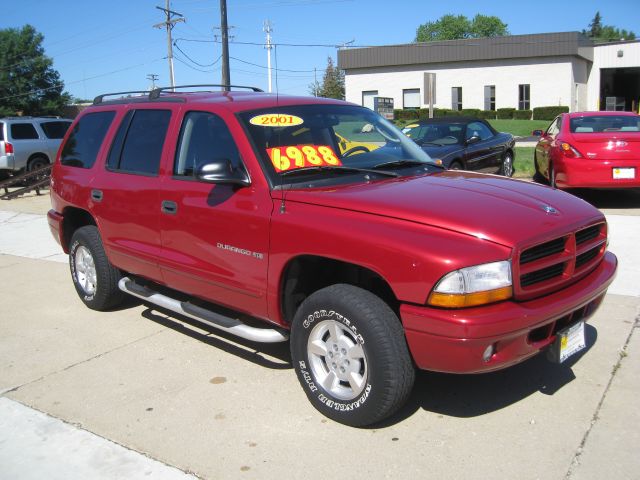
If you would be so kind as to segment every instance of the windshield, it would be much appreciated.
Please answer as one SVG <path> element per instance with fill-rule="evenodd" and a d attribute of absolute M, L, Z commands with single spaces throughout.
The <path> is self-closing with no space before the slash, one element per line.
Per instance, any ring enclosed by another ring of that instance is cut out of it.
<path fill-rule="evenodd" d="M 602 115 L 600 116 L 588 116 L 575 118 L 571 118 L 570 123 L 570 129 L 571 133 L 590 133 L 613 132 L 640 132 L 640 116 L 622 115 Z"/>
<path fill-rule="evenodd" d="M 465 134 L 465 125 L 461 123 L 451 123 L 439 122 L 431 124 L 415 124 L 407 125 L 402 131 L 407 137 L 413 140 L 420 145 L 434 145 L 438 146 L 449 145 L 462 145 Z"/>
<path fill-rule="evenodd" d="M 285 107 L 278 107 L 242 113 L 239 117 L 245 125 L 269 176 L 275 184 L 280 184 L 284 176 L 288 182 L 308 180 L 308 176 L 337 178 L 364 172 L 375 175 L 376 168 L 380 170 L 380 177 L 390 176 L 382 170 L 412 168 L 436 165 L 427 154 L 389 122 L 369 109 L 354 106 L 321 104 L 323 105 L 300 105 Z"/>

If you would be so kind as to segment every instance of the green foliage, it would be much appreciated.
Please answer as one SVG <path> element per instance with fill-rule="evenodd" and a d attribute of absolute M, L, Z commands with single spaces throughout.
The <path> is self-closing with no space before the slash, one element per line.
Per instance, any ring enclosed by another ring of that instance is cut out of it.
<path fill-rule="evenodd" d="M 531 120 L 532 118 L 532 111 L 530 110 L 515 110 L 513 113 L 513 118 L 519 120 Z"/>
<path fill-rule="evenodd" d="M 42 44 L 43 36 L 30 25 L 26 25 L 20 29 L 12 28 L 0 30 L 0 116 L 8 116 L 15 115 L 21 112 L 25 115 L 57 115 L 62 113 L 62 109 L 70 98 L 68 94 L 63 92 L 64 86 L 59 74 L 52 66 L 52 60 L 45 55 Z"/>
<path fill-rule="evenodd" d="M 602 18 L 598 10 L 595 15 L 590 24 L 588 30 L 583 30 L 582 33 L 588 36 L 595 41 L 604 42 L 624 40 L 635 40 L 636 36 L 634 32 L 623 29 L 619 29 L 613 26 L 602 24 Z"/>
<path fill-rule="evenodd" d="M 315 96 L 338 99 L 344 99 L 345 95 L 344 73 L 341 70 L 334 66 L 333 59 L 328 56 L 327 66 L 323 77 L 323 81 L 321 85 L 317 82 L 312 83 L 309 88 L 310 93 Z"/>
<path fill-rule="evenodd" d="M 497 119 L 497 114 L 495 110 L 494 111 L 490 110 L 480 110 L 477 116 L 482 119 L 493 120 Z"/>
<path fill-rule="evenodd" d="M 513 117 L 513 113 L 517 110 L 514 108 L 498 108 L 496 111 L 497 118 L 500 119 L 512 119 Z"/>
<path fill-rule="evenodd" d="M 482 38 L 509 35 L 508 26 L 497 17 L 478 14 L 470 21 L 465 15 L 456 15 L 448 14 L 433 22 L 428 22 L 417 27 L 415 42 L 423 42 L 472 38 Z"/>
<path fill-rule="evenodd" d="M 537 107 L 533 109 L 533 120 L 545 120 L 550 121 L 554 119 L 554 118 L 561 113 L 569 113 L 569 106 L 545 106 L 543 107 Z"/>
<path fill-rule="evenodd" d="M 524 137 L 530 136 L 533 130 L 540 129 L 544 130 L 548 127 L 549 123 L 548 121 L 540 120 L 525 120 L 503 119 L 499 119 L 495 120 L 489 120 L 489 122 L 493 127 L 497 131 L 510 133 L 515 136 Z"/>
<path fill-rule="evenodd" d="M 394 119 L 397 120 L 416 120 L 420 117 L 418 117 L 419 110 L 412 110 L 394 109 Z"/>
<path fill-rule="evenodd" d="M 534 159 L 534 155 L 535 147 L 519 147 L 515 146 L 514 164 L 515 172 L 514 177 L 519 178 L 531 178 L 535 174 Z"/>

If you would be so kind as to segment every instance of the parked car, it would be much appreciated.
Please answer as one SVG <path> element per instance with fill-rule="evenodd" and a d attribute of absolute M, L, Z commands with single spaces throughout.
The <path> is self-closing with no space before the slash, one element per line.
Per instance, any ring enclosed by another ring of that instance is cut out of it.
<path fill-rule="evenodd" d="M 586 112 L 564 113 L 555 118 L 545 132 L 533 132 L 542 134 L 535 148 L 535 159 L 536 178 L 558 188 L 633 188 L 640 187 L 640 116 L 631 112 L 606 112 Z"/>
<path fill-rule="evenodd" d="M 24 169 L 31 171 L 53 162 L 62 139 L 72 122 L 71 120 L 54 117 L 9 117 L 0 119 L 0 179 L 5 178 L 10 174 Z"/>
<path fill-rule="evenodd" d="M 480 373 L 506 368 L 546 350 L 558 363 L 585 348 L 584 323 L 599 306 L 616 271 L 617 258 L 607 251 L 607 224 L 603 213 L 574 196 L 536 184 L 470 172 L 445 170 L 387 120 L 369 109 L 337 100 L 278 96 L 255 92 L 173 92 L 158 88 L 146 96 L 108 100 L 103 95 L 80 114 L 66 136 L 52 172 L 49 223 L 53 235 L 68 254 L 72 281 L 80 298 L 90 309 L 105 310 L 120 304 L 125 294 L 252 342 L 290 342 L 292 364 L 302 387 L 314 407 L 336 421 L 357 427 L 378 422 L 399 410 L 411 392 L 416 368 L 453 373 Z M 372 146 L 340 153 L 338 131 L 365 129 Z"/>
<path fill-rule="evenodd" d="M 514 174 L 515 141 L 512 135 L 508 133 L 498 133 L 486 120 L 470 117 L 444 117 L 420 121 L 407 126 L 402 130 L 406 135 L 417 143 L 432 158 L 441 160 L 443 165 L 447 168 L 456 170 L 460 169 L 476 171 L 487 173 L 496 173 L 509 177 Z"/>

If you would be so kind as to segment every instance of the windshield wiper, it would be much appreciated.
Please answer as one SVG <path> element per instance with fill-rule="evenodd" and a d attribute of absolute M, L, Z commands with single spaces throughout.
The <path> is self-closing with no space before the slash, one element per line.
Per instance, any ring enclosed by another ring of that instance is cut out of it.
<path fill-rule="evenodd" d="M 345 166 L 338 166 L 325 165 L 321 166 L 310 166 L 289 170 L 281 173 L 282 177 L 316 171 L 320 172 L 321 171 L 339 172 L 348 173 L 370 173 L 379 175 L 383 175 L 391 177 L 399 177 L 398 173 L 381 170 L 378 170 Z"/>
<path fill-rule="evenodd" d="M 373 169 L 392 167 L 418 166 L 427 165 L 431 166 L 432 165 L 438 167 L 445 168 L 441 166 L 434 163 L 430 163 L 417 160 L 398 159 L 400 160 L 396 160 L 380 163 L 374 166 Z"/>

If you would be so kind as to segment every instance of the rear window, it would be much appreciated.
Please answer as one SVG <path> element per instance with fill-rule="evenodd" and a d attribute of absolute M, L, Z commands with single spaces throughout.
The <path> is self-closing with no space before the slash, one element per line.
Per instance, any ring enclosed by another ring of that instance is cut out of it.
<path fill-rule="evenodd" d="M 72 122 L 66 121 L 51 121 L 49 122 L 44 122 L 40 123 L 40 125 L 45 134 L 47 138 L 52 139 L 62 139 L 70 126 Z"/>
<path fill-rule="evenodd" d="M 30 123 L 13 123 L 10 125 L 11 133 L 11 138 L 14 140 L 21 140 L 38 139 L 39 137 L 37 132 L 34 126 Z"/>
<path fill-rule="evenodd" d="M 74 127 L 72 132 L 65 143 L 61 155 L 61 164 L 68 166 L 83 168 L 91 168 L 95 162 L 97 154 L 108 129 L 112 122 L 115 115 L 115 111 L 103 111 L 84 115 Z"/>
<path fill-rule="evenodd" d="M 618 115 L 604 115 L 600 116 L 588 116 L 575 118 L 571 118 L 570 123 L 570 131 L 573 133 L 591 133 L 614 132 L 640 132 L 640 116 Z"/>

